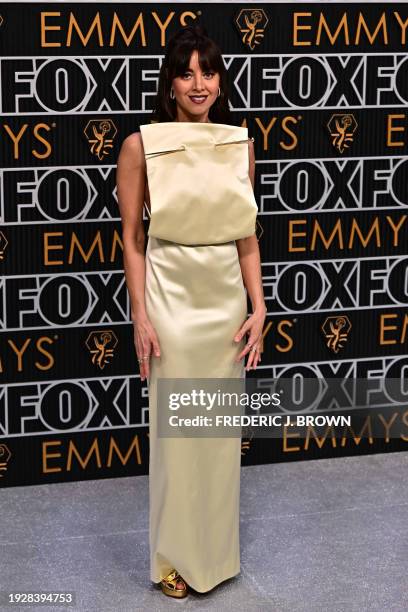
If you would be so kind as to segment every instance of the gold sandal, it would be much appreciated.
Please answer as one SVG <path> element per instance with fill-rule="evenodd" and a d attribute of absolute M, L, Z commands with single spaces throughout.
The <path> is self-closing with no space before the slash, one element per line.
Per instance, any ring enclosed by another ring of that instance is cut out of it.
<path fill-rule="evenodd" d="M 186 583 L 179 573 L 175 569 L 168 574 L 165 578 L 161 580 L 160 585 L 163 592 L 168 596 L 181 598 L 186 596 L 188 592 Z M 177 582 L 183 582 L 184 588 L 181 589 L 177 588 Z"/>

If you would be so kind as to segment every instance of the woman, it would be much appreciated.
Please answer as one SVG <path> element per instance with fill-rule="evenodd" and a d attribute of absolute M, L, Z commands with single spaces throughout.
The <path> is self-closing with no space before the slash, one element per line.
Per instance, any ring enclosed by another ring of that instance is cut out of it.
<path fill-rule="evenodd" d="M 245 128 L 231 126 L 225 69 L 220 51 L 201 26 L 189 26 L 180 30 L 169 42 L 160 72 L 154 120 L 156 124 L 141 126 L 141 133 L 130 134 L 123 142 L 117 165 L 117 192 L 122 221 L 125 275 L 130 298 L 135 343 L 142 381 L 147 379 L 149 388 L 149 410 L 150 576 L 167 596 L 184 597 L 190 587 L 202 593 L 240 572 L 239 517 L 241 439 L 236 437 L 220 438 L 165 438 L 157 436 L 157 379 L 162 378 L 243 378 L 246 370 L 255 369 L 260 359 L 261 340 L 266 311 L 263 293 L 259 251 L 252 214 L 253 208 L 248 196 L 239 220 L 231 216 L 232 226 L 251 223 L 251 233 L 239 239 L 222 241 L 223 232 L 235 229 L 215 223 L 210 215 L 186 231 L 190 220 L 188 216 L 181 217 L 179 207 L 185 206 L 189 196 L 206 205 L 222 183 L 223 172 L 232 158 L 245 161 L 246 176 L 240 175 L 243 193 L 248 185 L 253 199 L 255 163 L 252 139 L 232 141 L 232 136 Z M 224 167 L 195 164 L 182 156 L 202 151 L 203 156 L 221 135 L 230 142 L 217 142 L 212 151 L 220 157 L 206 158 L 212 165 L 216 159 L 223 160 Z M 166 233 L 170 228 L 179 239 L 166 240 L 152 230 L 155 207 L 162 205 L 174 207 L 175 219 L 169 218 L 165 224 L 157 213 L 154 227 Z M 152 215 L 146 252 L 142 210 L 144 202 Z M 242 193 L 236 191 L 236 197 L 222 203 L 224 217 L 234 207 Z M 171 169 L 176 177 L 180 168 L 187 168 L 181 180 L 172 181 Z M 247 319 L 247 291 L 254 311 Z M 199 214 L 197 207 L 190 209 L 192 215 Z M 207 244 L 206 237 L 218 237 Z M 209 233 L 199 235 L 202 227 Z"/>

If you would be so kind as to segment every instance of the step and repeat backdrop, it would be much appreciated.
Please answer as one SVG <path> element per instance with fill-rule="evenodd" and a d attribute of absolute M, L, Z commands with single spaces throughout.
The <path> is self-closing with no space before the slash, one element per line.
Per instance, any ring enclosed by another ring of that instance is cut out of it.
<path fill-rule="evenodd" d="M 134 349 L 129 300 L 123 270 L 123 247 L 115 181 L 116 161 L 123 139 L 147 121 L 153 107 L 160 65 L 168 38 L 183 25 L 201 22 L 221 47 L 229 76 L 231 107 L 236 125 L 247 126 L 255 141 L 256 164 L 257 234 L 261 251 L 264 288 L 268 308 L 260 367 L 246 376 L 264 380 L 280 377 L 374 379 L 381 387 L 388 378 L 401 381 L 401 394 L 407 385 L 408 297 L 407 242 L 408 57 L 407 53 L 408 7 L 407 3 L 225 3 L 8 3 L 1 4 L 0 29 L 1 170 L 0 181 L 0 487 L 148 474 L 148 396 L 146 382 L 141 383 Z M 408 442 L 408 411 L 368 414 L 382 424 L 385 436 L 370 437 L 358 431 L 342 438 L 290 431 L 278 439 L 249 437 L 242 439 L 242 465 L 405 450 Z"/>

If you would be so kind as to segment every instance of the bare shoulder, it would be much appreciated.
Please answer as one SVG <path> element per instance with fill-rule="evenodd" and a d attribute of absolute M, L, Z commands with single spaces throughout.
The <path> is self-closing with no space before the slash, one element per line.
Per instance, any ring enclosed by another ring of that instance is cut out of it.
<path fill-rule="evenodd" d="M 140 132 L 134 132 L 127 136 L 122 143 L 119 155 L 118 163 L 128 166 L 134 167 L 145 166 L 145 161 L 143 144 Z"/>

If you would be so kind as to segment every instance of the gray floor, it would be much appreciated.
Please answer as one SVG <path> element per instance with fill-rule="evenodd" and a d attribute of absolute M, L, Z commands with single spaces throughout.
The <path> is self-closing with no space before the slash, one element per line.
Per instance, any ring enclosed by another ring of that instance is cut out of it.
<path fill-rule="evenodd" d="M 325 612 L 408 611 L 408 489 L 407 482 L 408 452 L 274 464 L 242 468 L 241 491 L 241 574 L 204 594 L 190 592 L 187 598 L 177 601 L 165 596 L 149 579 L 148 554 L 148 477 L 139 477 L 2 489 L 0 493 L 0 517 L 1 590 L 74 591 L 78 601 L 75 610 L 91 611 L 180 610 L 252 610 Z M 70 608 L 11 606 L 0 609 L 60 610 Z M 182 533 L 182 524 L 173 526 Z"/>

